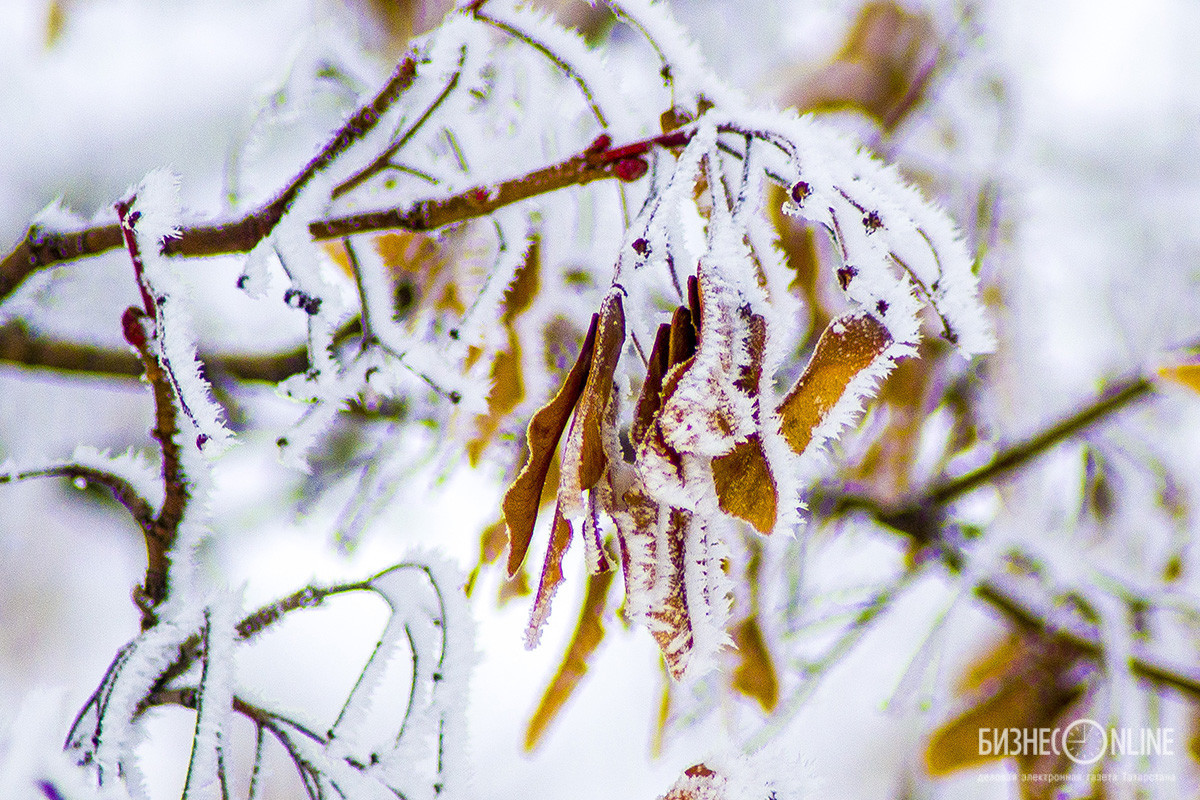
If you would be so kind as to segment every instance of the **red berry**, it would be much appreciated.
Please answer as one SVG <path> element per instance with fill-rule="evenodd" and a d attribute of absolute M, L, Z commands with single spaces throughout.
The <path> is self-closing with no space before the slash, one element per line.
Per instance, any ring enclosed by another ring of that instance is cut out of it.
<path fill-rule="evenodd" d="M 617 177 L 624 182 L 631 182 L 640 178 L 645 175 L 649 168 L 648 163 L 643 159 L 639 157 L 632 157 L 623 159 L 617 162 L 614 169 Z"/>

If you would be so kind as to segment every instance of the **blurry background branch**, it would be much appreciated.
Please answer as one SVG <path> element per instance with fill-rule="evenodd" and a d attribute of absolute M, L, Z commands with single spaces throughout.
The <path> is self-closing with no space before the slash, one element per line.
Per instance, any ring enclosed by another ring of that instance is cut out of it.
<path fill-rule="evenodd" d="M 959 477 L 940 479 L 896 507 L 884 506 L 869 496 L 818 492 L 810 500 L 814 515 L 828 520 L 853 512 L 865 513 L 882 525 L 909 538 L 917 559 L 932 555 L 952 572 L 962 573 L 968 557 L 952 532 L 953 524 L 947 520 L 952 503 L 981 486 L 998 484 L 1067 439 L 1085 433 L 1089 428 L 1109 421 L 1112 416 L 1150 395 L 1156 385 L 1150 379 L 1139 376 L 1118 382 L 1082 408 L 1027 439 L 1000 449 L 987 463 Z M 1069 645 L 1093 661 L 1103 661 L 1106 650 L 1094 622 L 1020 590 L 1017 582 L 1008 576 L 996 576 L 975 586 L 974 593 L 1021 630 Z M 1132 655 L 1128 666 L 1133 674 L 1158 686 L 1169 688 L 1200 701 L 1200 675 L 1186 665 L 1169 663 L 1143 645 Z"/>

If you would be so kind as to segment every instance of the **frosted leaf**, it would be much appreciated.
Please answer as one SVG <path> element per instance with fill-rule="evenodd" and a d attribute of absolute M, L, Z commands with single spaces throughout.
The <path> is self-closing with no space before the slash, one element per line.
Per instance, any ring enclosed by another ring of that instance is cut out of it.
<path fill-rule="evenodd" d="M 750 335 L 747 316 L 739 312 L 747 303 L 723 276 L 749 268 L 748 253 L 744 247 L 730 246 L 726 225 L 717 219 L 712 224 L 714 245 L 701 260 L 698 268 L 701 328 L 698 332 L 699 346 L 693 363 L 680 380 L 677 389 L 664 404 L 660 421 L 667 441 L 678 451 L 709 456 L 724 454 L 755 431 L 753 399 L 734 386 L 748 358 L 745 343 Z"/>

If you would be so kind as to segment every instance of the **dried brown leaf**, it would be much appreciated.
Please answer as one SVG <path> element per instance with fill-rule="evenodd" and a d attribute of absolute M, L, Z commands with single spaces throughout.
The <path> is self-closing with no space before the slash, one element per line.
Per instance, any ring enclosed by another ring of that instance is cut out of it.
<path fill-rule="evenodd" d="M 604 638 L 605 630 L 602 621 L 608 602 L 608 595 L 615 573 L 609 571 L 589 576 L 587 589 L 577 625 L 555 675 L 546 689 L 536 710 L 528 723 L 524 744 L 526 751 L 531 751 L 537 747 L 549 726 L 570 698 L 586 674 L 589 662 Z"/>
<path fill-rule="evenodd" d="M 529 459 L 506 493 L 503 503 L 503 511 L 509 535 L 508 575 L 514 575 L 524 559 L 530 543 L 545 482 L 560 438 L 583 391 L 590 368 L 600 315 L 593 315 L 591 325 L 580 349 L 578 357 L 556 395 L 531 418 L 527 433 Z"/>
<path fill-rule="evenodd" d="M 690 359 L 697 351 L 699 336 L 699 328 L 695 327 L 696 323 L 699 318 L 699 310 L 691 311 L 679 306 L 674 313 L 671 321 L 667 362 L 668 371 L 674 366 Z M 689 279 L 689 286 L 693 285 L 696 281 Z"/>
<path fill-rule="evenodd" d="M 603 443 L 602 424 L 606 418 L 613 386 L 613 378 L 625 337 L 625 322 L 620 292 L 613 292 L 606 297 L 601 306 L 596 344 L 586 384 L 578 404 L 572 435 L 578 425 L 581 439 L 578 454 L 579 489 L 589 490 L 600 480 L 607 463 Z"/>
<path fill-rule="evenodd" d="M 749 332 L 746 343 L 747 350 L 749 355 L 749 364 L 742 369 L 741 375 L 735 382 L 735 386 L 750 397 L 755 398 L 759 395 L 765 355 L 766 337 L 766 320 L 762 315 L 751 313 L 748 306 L 741 310 L 741 315 L 745 318 Z M 757 415 L 757 401 L 754 408 Z"/>
<path fill-rule="evenodd" d="M 806 449 L 816 428 L 840 400 L 852 379 L 881 356 L 893 341 L 885 327 L 872 316 L 861 313 L 851 313 L 835 319 L 824 331 L 804 372 L 777 410 L 781 418 L 780 431 L 794 452 L 800 454 Z"/>
<path fill-rule="evenodd" d="M 670 366 L 669 353 L 671 334 L 671 325 L 663 324 L 658 327 L 656 338 L 649 359 L 646 377 L 643 382 L 630 430 L 630 437 L 635 448 L 644 440 L 653 418 L 661 404 L 661 397 L 664 377 Z"/>
<path fill-rule="evenodd" d="M 671 509 L 665 533 L 665 543 L 667 547 L 666 569 L 655 577 L 663 593 L 661 600 L 653 605 L 650 611 L 651 632 L 659 646 L 671 675 L 678 681 L 685 672 L 694 643 L 685 581 L 686 567 L 686 554 L 685 549 L 688 531 L 692 521 L 691 512 L 678 509 Z"/>

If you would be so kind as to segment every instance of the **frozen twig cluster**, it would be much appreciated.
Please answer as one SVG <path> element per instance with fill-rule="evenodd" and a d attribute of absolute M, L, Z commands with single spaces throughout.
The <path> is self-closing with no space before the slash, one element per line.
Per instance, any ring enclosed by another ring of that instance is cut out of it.
<path fill-rule="evenodd" d="M 44 340 L 15 319 L 0 327 L 0 358 L 55 368 L 144 376 L 153 397 L 158 470 L 133 455 L 114 457 L 81 447 L 66 461 L 4 466 L 0 483 L 62 477 L 103 486 L 129 513 L 145 540 L 148 568 L 135 594 L 142 630 L 120 649 L 68 733 L 65 749 L 99 788 L 144 795 L 138 751 L 148 715 L 179 707 L 195 714 L 184 798 L 260 796 L 277 745 L 310 798 L 457 797 L 465 785 L 466 677 L 473 660 L 473 627 L 457 574 L 437 557 L 405 561 L 361 581 L 305 588 L 248 614 L 238 595 L 200 568 L 198 552 L 212 540 L 212 477 L 238 436 L 219 400 L 221 375 L 272 382 L 304 411 L 269 437 L 282 461 L 310 475 L 314 492 L 332 483 L 319 460 L 347 417 L 390 425 L 362 461 L 340 543 L 352 548 L 366 519 L 419 464 L 441 474 L 462 460 L 506 471 L 503 517 L 485 533 L 469 592 L 487 564 L 504 558 L 504 592 L 532 594 L 525 644 L 537 647 L 564 581 L 568 547 L 580 539 L 587 586 L 576 632 L 525 736 L 532 749 L 579 684 L 602 640 L 618 574 L 625 593 L 619 612 L 656 642 L 672 691 L 707 686 L 738 657 L 729 684 L 775 714 L 738 744 L 748 754 L 694 764 L 667 793 L 667 799 L 801 796 L 805 788 L 771 763 L 773 747 L 815 690 L 929 563 L 943 566 L 1024 633 L 978 710 L 1040 671 L 1056 682 L 1036 721 L 1079 712 L 1085 669 L 1136 677 L 1196 698 L 1200 682 L 1114 621 L 1126 608 L 1101 591 L 1064 610 L 1054 582 L 1020 560 L 1031 551 L 980 552 L 959 536 L 951 505 L 979 487 L 996 483 L 1151 391 L 1143 377 L 960 477 L 937 478 L 895 500 L 813 486 L 833 473 L 829 451 L 891 376 L 951 350 L 968 361 L 996 345 L 980 294 L 979 262 L 948 215 L 900 174 L 823 120 L 753 104 L 711 71 L 664 3 L 610 0 L 611 14 L 658 66 L 649 81 L 632 81 L 553 17 L 512 2 L 472 0 L 414 42 L 393 71 L 271 196 L 247 213 L 214 223 L 187 220 L 173 175 L 156 170 L 114 206 L 113 220 L 74 230 L 36 223 L 0 265 L 0 303 L 53 264 L 110 254 L 127 261 L 140 301 L 118 319 L 128 353 Z M 329 728 L 250 696 L 239 683 L 237 655 L 279 622 L 353 592 L 375 596 L 390 612 L 375 646 Z M 805 622 L 798 585 L 806 499 L 820 524 L 862 514 L 910 541 L 910 564 L 843 616 L 848 624 L 823 655 L 802 659 L 789 650 Z M 808 107 L 860 106 L 890 131 L 920 102 L 936 68 L 928 46 L 899 47 L 909 37 L 934 35 L 921 18 L 870 3 L 825 78 L 898 70 L 907 83 L 891 95 L 860 84 L 836 97 L 814 84 Z M 285 305 L 304 321 L 304 348 L 259 358 L 207 353 L 194 334 L 184 271 L 204 269 L 203 256 L 239 255 L 238 290 Z M 828 233 L 821 260 L 837 299 L 824 309 L 787 232 Z M 247 782 L 233 780 L 231 726 L 240 718 L 255 732 Z M 400 693 L 404 712 L 381 720 L 379 698 Z M 529 555 L 544 544 L 534 589 L 527 588 Z M 779 674 L 771 649 L 782 650 L 795 675 Z M 960 769 L 961 762 L 930 757 L 931 771 Z M 868 52 L 866 41 L 883 42 L 897 52 Z M 952 723 L 935 742 L 964 736 Z"/>

